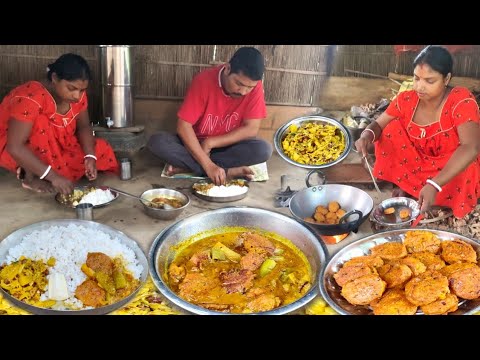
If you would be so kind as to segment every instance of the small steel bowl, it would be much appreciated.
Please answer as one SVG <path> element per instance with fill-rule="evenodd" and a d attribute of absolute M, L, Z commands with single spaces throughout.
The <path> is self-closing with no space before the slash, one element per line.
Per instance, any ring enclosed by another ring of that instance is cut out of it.
<path fill-rule="evenodd" d="M 372 215 L 375 221 L 382 225 L 391 226 L 395 227 L 408 224 L 414 220 L 420 213 L 420 209 L 419 205 L 417 201 L 411 198 L 405 197 L 395 197 L 384 200 L 380 203 L 373 211 Z M 410 215 L 408 218 L 400 218 L 399 212 L 403 208 L 409 209 Z M 394 208 L 395 212 L 391 214 L 385 214 L 385 210 L 389 208 Z"/>
<path fill-rule="evenodd" d="M 179 216 L 190 203 L 190 198 L 186 195 L 179 191 L 171 189 L 163 188 L 154 189 L 148 190 L 142 193 L 140 197 L 146 200 L 150 201 L 157 197 L 175 198 L 179 200 L 183 203 L 183 206 L 179 208 L 168 209 L 156 208 L 150 207 L 147 202 L 141 202 L 147 215 L 157 219 L 164 220 L 172 220 Z"/>
<path fill-rule="evenodd" d="M 274 138 L 274 146 L 279 155 L 286 161 L 291 164 L 308 169 L 318 169 L 327 168 L 340 162 L 346 158 L 352 148 L 353 142 L 351 134 L 343 124 L 334 119 L 323 116 L 316 115 L 314 116 L 307 116 L 294 119 L 281 126 L 276 132 Z M 302 164 L 293 160 L 288 156 L 285 153 L 282 146 L 282 142 L 289 131 L 290 125 L 295 125 L 299 127 L 307 123 L 315 123 L 327 125 L 332 125 L 338 128 L 338 131 L 342 133 L 346 142 L 344 150 L 337 159 L 328 163 L 320 165 Z"/>

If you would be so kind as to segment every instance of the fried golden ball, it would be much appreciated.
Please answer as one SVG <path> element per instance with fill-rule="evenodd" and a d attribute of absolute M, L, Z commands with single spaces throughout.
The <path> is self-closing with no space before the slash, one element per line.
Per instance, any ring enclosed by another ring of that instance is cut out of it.
<path fill-rule="evenodd" d="M 313 216 L 315 220 L 316 221 L 320 223 L 324 223 L 326 220 L 325 216 L 323 216 L 325 215 L 319 212 L 315 212 L 314 216 Z"/>
<path fill-rule="evenodd" d="M 320 205 L 316 207 L 315 212 L 318 212 L 324 215 L 326 215 L 327 214 L 329 210 L 325 207 Z"/>
<path fill-rule="evenodd" d="M 336 214 L 338 218 L 339 219 L 343 217 L 346 213 L 346 211 L 342 209 L 338 209 L 340 210 L 337 210 Z"/>
<path fill-rule="evenodd" d="M 332 201 L 328 203 L 328 208 L 329 212 L 336 213 L 340 208 L 341 207 L 339 203 L 335 201 Z"/>

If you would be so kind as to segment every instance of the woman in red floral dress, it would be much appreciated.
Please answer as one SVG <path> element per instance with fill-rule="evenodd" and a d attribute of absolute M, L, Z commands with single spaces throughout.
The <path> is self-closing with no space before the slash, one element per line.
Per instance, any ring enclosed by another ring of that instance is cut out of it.
<path fill-rule="evenodd" d="M 64 54 L 48 67 L 47 80 L 45 84 L 35 81 L 28 82 L 13 89 L 4 99 L 0 105 L 0 166 L 16 173 L 23 181 L 23 186 L 39 192 L 60 192 L 66 194 L 73 190 L 73 183 L 85 175 L 90 180 L 97 178 L 97 170 L 108 171 L 118 173 L 118 163 L 111 147 L 104 139 L 96 139 L 93 134 L 88 115 L 88 102 L 86 92 L 91 76 L 88 64 L 81 56 L 73 54 Z"/>
<path fill-rule="evenodd" d="M 374 169 L 375 176 L 395 184 L 404 192 L 418 198 L 422 213 L 432 205 L 440 205 L 450 207 L 456 217 L 461 218 L 473 210 L 480 195 L 480 140 L 479 109 L 474 97 L 467 88 L 448 86 L 452 75 L 453 60 L 449 52 L 441 46 L 428 46 L 414 60 L 414 81 L 413 90 L 400 93 L 378 119 L 367 127 L 355 145 L 362 154 L 367 154 L 366 146 L 371 142 L 375 142 L 376 163 Z"/>

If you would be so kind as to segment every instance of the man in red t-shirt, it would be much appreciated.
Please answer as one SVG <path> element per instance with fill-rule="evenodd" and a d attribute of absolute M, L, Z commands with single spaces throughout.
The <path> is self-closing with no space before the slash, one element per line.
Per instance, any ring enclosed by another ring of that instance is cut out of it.
<path fill-rule="evenodd" d="M 266 118 L 266 108 L 263 87 L 261 79 L 264 71 L 264 60 L 262 54 L 254 47 L 242 47 L 236 51 L 229 63 L 204 70 L 194 77 L 178 113 L 177 136 L 164 131 L 156 134 L 149 139 L 148 146 L 151 152 L 169 164 L 167 170 L 169 175 L 184 172 L 193 172 L 199 175 L 206 175 L 217 185 L 224 184 L 226 180 L 241 177 L 251 178 L 253 173 L 248 166 L 264 162 L 271 157 L 272 148 L 269 143 L 256 137 L 259 131 L 261 119 Z"/>

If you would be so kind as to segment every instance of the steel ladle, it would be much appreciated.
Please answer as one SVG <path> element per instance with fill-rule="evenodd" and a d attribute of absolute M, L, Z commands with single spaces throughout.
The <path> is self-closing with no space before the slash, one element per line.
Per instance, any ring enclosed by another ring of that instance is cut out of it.
<path fill-rule="evenodd" d="M 115 188 L 109 187 L 111 190 L 119 193 L 128 197 L 134 198 L 143 202 L 149 203 L 149 204 L 153 206 L 151 207 L 158 208 L 160 205 L 162 209 L 168 210 L 174 209 L 174 207 L 168 204 L 164 203 L 156 203 L 146 199 L 140 197 L 123 191 Z"/>

